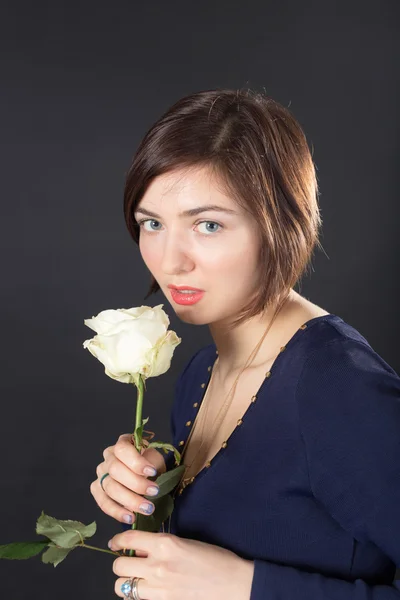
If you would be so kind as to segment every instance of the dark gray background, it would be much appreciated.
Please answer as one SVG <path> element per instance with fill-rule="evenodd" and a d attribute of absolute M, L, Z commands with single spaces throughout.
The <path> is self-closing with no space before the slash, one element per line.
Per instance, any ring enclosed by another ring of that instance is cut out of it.
<path fill-rule="evenodd" d="M 143 301 L 151 277 L 124 225 L 122 202 L 124 178 L 137 145 L 148 128 L 177 99 L 192 92 L 215 87 L 250 87 L 265 91 L 292 110 L 306 132 L 318 171 L 325 251 L 315 255 L 313 272 L 297 291 L 356 327 L 392 367 L 400 373 L 399 334 L 399 80 L 399 1 L 395 0 L 326 2 L 306 0 L 227 2 L 37 1 L 1 1 L 0 30 L 1 258 L 1 477 L 0 543 L 34 538 L 35 522 L 42 510 L 54 516 L 99 523 L 93 543 L 102 547 L 121 527 L 97 508 L 89 489 L 104 448 L 133 427 L 136 389 L 107 378 L 101 365 L 81 344 L 94 334 L 82 321 L 104 309 L 164 303 L 173 328 L 182 339 L 169 370 L 162 378 L 149 380 L 144 413 L 158 440 L 170 441 L 169 419 L 175 380 L 184 363 L 198 348 L 212 341 L 207 327 L 194 328 L 179 321 L 161 292 Z M 14 600 L 115 598 L 111 556 L 78 548 L 55 569 L 35 558 L 22 562 L 0 561 L 0 596 Z"/>

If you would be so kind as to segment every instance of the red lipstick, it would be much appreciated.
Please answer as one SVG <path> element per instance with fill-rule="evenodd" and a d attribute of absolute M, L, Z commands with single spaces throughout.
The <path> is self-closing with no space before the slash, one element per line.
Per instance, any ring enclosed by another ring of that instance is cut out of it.
<path fill-rule="evenodd" d="M 203 292 L 204 290 L 192 286 L 180 285 L 178 286 L 171 284 L 167 286 L 167 287 L 171 289 L 184 290 L 189 290 L 199 292 Z"/>
<path fill-rule="evenodd" d="M 168 285 L 168 288 L 170 288 L 173 301 L 181 305 L 192 305 L 197 303 L 202 298 L 204 294 L 204 290 L 200 290 L 199 288 L 195 288 L 190 286 L 180 286 Z"/>

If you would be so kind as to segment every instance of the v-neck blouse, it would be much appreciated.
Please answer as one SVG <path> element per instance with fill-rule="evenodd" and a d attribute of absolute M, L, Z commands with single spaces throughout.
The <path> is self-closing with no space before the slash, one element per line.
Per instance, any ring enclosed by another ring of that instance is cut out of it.
<path fill-rule="evenodd" d="M 173 514 L 164 524 L 165 530 L 184 538 L 194 539 L 226 548 L 255 563 L 250 600 L 295 598 L 299 600 L 345 599 L 366 600 L 373 596 L 375 600 L 400 598 L 392 584 L 396 569 L 400 567 L 400 378 L 357 330 L 333 313 L 308 320 L 284 346 L 237 426 L 211 461 L 180 494 L 175 494 Z M 172 443 L 178 450 L 184 446 L 204 397 L 217 353 L 215 343 L 197 351 L 186 364 L 178 379 L 171 415 Z M 174 467 L 173 452 L 166 457 L 167 471 Z"/>
<path fill-rule="evenodd" d="M 317 320 L 328 316 L 338 318 L 336 315 L 329 314 L 314 318 L 308 321 L 299 328 L 285 345 L 281 347 L 280 352 L 275 359 L 271 368 L 265 373 L 265 377 L 255 395 L 253 395 L 252 400 L 240 419 L 237 425 L 230 435 L 212 459 L 193 479 L 198 479 L 212 464 L 215 465 L 220 455 L 227 446 L 229 441 L 231 441 L 237 430 L 249 413 L 258 396 L 262 393 L 265 393 L 265 388 L 272 374 L 277 368 L 275 365 L 281 360 L 281 354 L 293 345 L 301 332 L 310 326 Z M 184 431 L 183 436 L 184 439 L 180 440 L 178 450 L 185 447 L 196 417 L 206 396 L 214 364 L 219 353 L 215 350 L 212 354 L 207 369 L 206 381 L 200 385 L 201 391 L 197 390 L 199 397 L 193 404 L 191 408 L 196 410 L 190 412 L 191 419 L 185 423 L 185 427 L 189 427 L 189 429 Z M 166 456 L 167 471 L 172 467 L 172 457 Z M 171 429 L 175 430 L 174 424 L 171 422 Z M 211 344 L 211 349 L 215 349 L 215 344 Z M 196 389 L 194 392 L 196 398 Z"/>
<path fill-rule="evenodd" d="M 181 389 L 182 381 L 194 361 L 199 360 L 199 355 L 203 359 L 200 368 L 203 367 L 203 380 L 201 384 L 190 389 L 191 398 L 195 401 L 188 406 L 188 402 L 184 402 L 186 410 L 185 414 L 188 418 L 184 424 L 184 428 L 179 429 L 182 433 L 178 442 L 172 444 L 180 451 L 185 447 L 196 417 L 199 411 L 206 394 L 211 377 L 212 369 L 218 355 L 215 344 L 210 345 L 198 351 L 185 366 L 178 379 L 175 390 L 175 402 L 171 414 L 171 428 L 175 442 L 176 432 L 179 427 L 176 420 L 179 398 L 181 395 Z M 250 413 L 257 397 L 264 393 L 272 374 L 278 370 L 283 353 L 287 354 L 296 343 L 301 333 L 313 326 L 316 322 L 325 321 L 327 318 L 342 321 L 338 315 L 330 314 L 311 319 L 302 325 L 294 334 L 286 344 L 282 347 L 271 368 L 265 373 L 265 377 L 256 393 L 253 397 L 253 401 L 249 405 L 243 415 L 242 420 Z M 214 466 L 222 453 L 226 448 L 229 441 L 232 441 L 238 429 L 237 425 L 231 434 L 224 444 L 209 463 Z M 173 452 L 169 452 L 165 459 L 167 471 L 174 467 L 174 457 Z M 194 477 L 197 482 L 210 467 L 205 467 Z M 207 363 L 207 370 L 204 370 L 205 363 Z M 197 371 L 196 376 L 202 372 Z M 183 425 L 184 418 L 180 424 Z"/>

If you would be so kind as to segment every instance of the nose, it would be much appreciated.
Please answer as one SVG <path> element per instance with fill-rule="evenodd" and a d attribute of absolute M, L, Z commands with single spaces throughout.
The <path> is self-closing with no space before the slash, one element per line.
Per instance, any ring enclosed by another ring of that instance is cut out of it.
<path fill-rule="evenodd" d="M 165 243 L 162 252 L 161 268 L 164 273 L 168 275 L 174 275 L 178 273 L 190 271 L 193 266 L 193 261 L 190 256 L 190 252 L 187 244 L 181 235 L 177 234 L 170 234 L 165 237 Z"/>

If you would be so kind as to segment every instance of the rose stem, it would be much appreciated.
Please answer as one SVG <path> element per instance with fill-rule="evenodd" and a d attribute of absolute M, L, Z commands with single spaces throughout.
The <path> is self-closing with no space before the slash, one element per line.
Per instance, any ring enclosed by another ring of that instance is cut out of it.
<path fill-rule="evenodd" d="M 134 435 L 136 448 L 141 454 L 142 446 L 142 438 L 141 433 L 137 432 L 137 428 L 142 425 L 143 394 L 143 380 L 140 374 L 138 378 L 137 392 L 136 415 L 136 419 Z M 135 513 L 135 522 L 132 523 L 131 528 L 133 530 L 137 528 L 137 523 L 138 513 Z M 129 551 L 129 556 L 135 556 L 135 552 L 132 548 Z"/>

